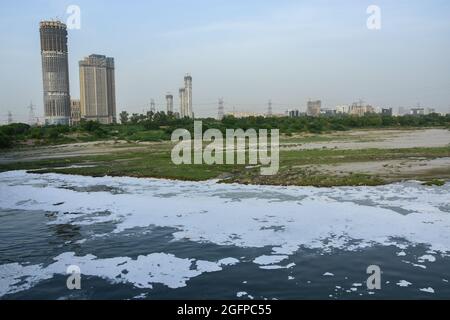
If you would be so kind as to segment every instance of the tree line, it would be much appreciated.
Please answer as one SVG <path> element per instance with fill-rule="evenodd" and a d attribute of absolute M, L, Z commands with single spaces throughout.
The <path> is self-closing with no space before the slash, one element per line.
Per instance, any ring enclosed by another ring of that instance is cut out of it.
<path fill-rule="evenodd" d="M 144 114 L 135 113 L 130 115 L 126 111 L 119 113 L 120 124 L 105 125 L 92 121 L 82 121 L 78 126 L 68 126 L 64 125 L 36 127 L 21 123 L 0 126 L 0 148 L 6 148 L 29 141 L 35 144 L 46 144 L 65 143 L 106 139 L 120 139 L 132 141 L 151 141 L 168 140 L 175 129 L 184 128 L 192 133 L 194 126 L 193 119 L 176 117 L 173 113 L 157 112 L 148 112 Z M 298 117 L 256 117 L 236 118 L 232 116 L 226 116 L 220 120 L 212 118 L 202 118 L 203 130 L 213 128 L 220 129 L 224 134 L 226 129 L 279 129 L 281 134 L 290 135 L 298 133 L 313 133 L 317 134 L 333 131 L 342 131 L 359 128 L 445 127 L 450 129 L 450 114 L 444 116 L 438 114 L 394 116 L 375 114 L 369 114 L 364 116 L 340 115 L 313 117 L 304 116 Z"/>

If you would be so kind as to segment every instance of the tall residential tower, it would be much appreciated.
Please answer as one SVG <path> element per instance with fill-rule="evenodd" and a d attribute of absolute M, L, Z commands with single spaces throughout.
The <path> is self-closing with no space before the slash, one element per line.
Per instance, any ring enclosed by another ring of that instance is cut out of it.
<path fill-rule="evenodd" d="M 185 108 L 186 102 L 185 104 L 186 98 L 186 92 L 185 88 L 180 88 L 179 90 L 180 108 L 180 117 L 183 118 L 187 116 L 185 113 Z"/>
<path fill-rule="evenodd" d="M 173 95 L 169 93 L 167 93 L 166 96 L 166 100 L 167 114 L 172 113 L 173 113 Z"/>
<path fill-rule="evenodd" d="M 41 52 L 42 64 L 43 86 L 44 104 L 45 124 L 70 124 L 71 113 L 70 106 L 69 78 L 68 63 L 67 29 L 65 24 L 59 21 L 42 21 L 40 24 L 40 32 Z"/>
<path fill-rule="evenodd" d="M 192 78 L 189 73 L 184 78 L 184 88 L 180 88 L 179 92 L 180 96 L 180 115 L 183 119 L 185 117 L 192 118 L 193 118 L 192 101 Z"/>
<path fill-rule="evenodd" d="M 116 123 L 116 111 L 114 63 L 114 59 L 103 55 L 93 54 L 79 62 L 80 74 L 80 99 L 81 117 L 87 120 L 97 121 L 104 124 Z"/>
<path fill-rule="evenodd" d="M 191 118 L 193 117 L 192 102 L 192 78 L 190 74 L 188 74 L 184 77 L 185 85 L 185 116 Z"/>

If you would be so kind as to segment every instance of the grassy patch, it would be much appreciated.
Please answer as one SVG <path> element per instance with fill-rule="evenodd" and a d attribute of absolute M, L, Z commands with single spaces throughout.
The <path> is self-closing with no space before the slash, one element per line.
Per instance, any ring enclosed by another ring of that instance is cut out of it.
<path fill-rule="evenodd" d="M 422 185 L 429 186 L 443 186 L 445 183 L 445 181 L 437 179 L 433 179 L 429 181 L 423 183 Z"/>
<path fill-rule="evenodd" d="M 352 185 L 377 185 L 387 183 L 379 177 L 365 174 L 331 175 L 304 166 L 328 164 L 390 160 L 397 159 L 450 157 L 450 147 L 434 148 L 418 148 L 383 150 L 379 149 L 349 150 L 324 149 L 280 151 L 280 168 L 278 174 L 271 176 L 262 176 L 258 167 L 250 167 L 243 165 L 208 165 L 204 164 L 196 165 L 175 165 L 171 160 L 171 143 L 165 142 L 147 145 L 132 151 L 128 150 L 120 145 L 114 147 L 114 151 L 109 154 L 93 156 L 87 156 L 59 159 L 51 159 L 26 162 L 20 161 L 13 163 L 0 165 L 0 171 L 16 170 L 21 169 L 28 170 L 35 169 L 39 173 L 53 172 L 57 173 L 96 176 L 116 176 L 149 177 L 199 181 L 215 178 L 221 178 L 225 182 L 237 182 L 247 184 L 296 185 L 304 186 L 309 185 L 322 187 Z M 91 167 L 83 167 L 67 168 L 72 165 L 94 165 Z"/>

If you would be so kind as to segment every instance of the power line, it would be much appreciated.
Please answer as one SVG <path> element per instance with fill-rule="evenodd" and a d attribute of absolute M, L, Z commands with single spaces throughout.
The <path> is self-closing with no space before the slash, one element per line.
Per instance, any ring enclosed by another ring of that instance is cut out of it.
<path fill-rule="evenodd" d="M 223 119 L 224 115 L 224 103 L 223 98 L 219 98 L 218 107 L 218 119 L 221 120 Z"/>
<path fill-rule="evenodd" d="M 36 124 L 37 122 L 37 120 L 34 111 L 34 106 L 31 100 L 29 107 L 28 105 L 29 113 L 29 115 L 28 122 L 31 126 Z"/>
<path fill-rule="evenodd" d="M 156 108 L 154 99 L 151 99 L 150 106 L 150 111 L 154 113 L 156 112 Z"/>
<path fill-rule="evenodd" d="M 8 118 L 7 122 L 8 124 L 12 124 L 13 123 L 13 119 L 11 111 L 8 111 Z"/>

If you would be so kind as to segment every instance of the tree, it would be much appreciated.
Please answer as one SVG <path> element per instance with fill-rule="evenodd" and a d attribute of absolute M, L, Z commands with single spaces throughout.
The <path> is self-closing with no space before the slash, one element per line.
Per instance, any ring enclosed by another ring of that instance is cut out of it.
<path fill-rule="evenodd" d="M 12 137 L 5 134 L 1 132 L 0 133 L 0 149 L 4 148 L 8 148 L 9 147 L 12 145 Z"/>
<path fill-rule="evenodd" d="M 101 125 L 100 124 L 99 122 L 95 121 L 84 121 L 82 122 L 81 123 L 81 128 L 85 131 L 89 132 L 93 132 L 99 129 Z"/>
<path fill-rule="evenodd" d="M 129 115 L 127 111 L 122 111 L 119 115 L 121 123 L 124 124 L 128 123 Z"/>

